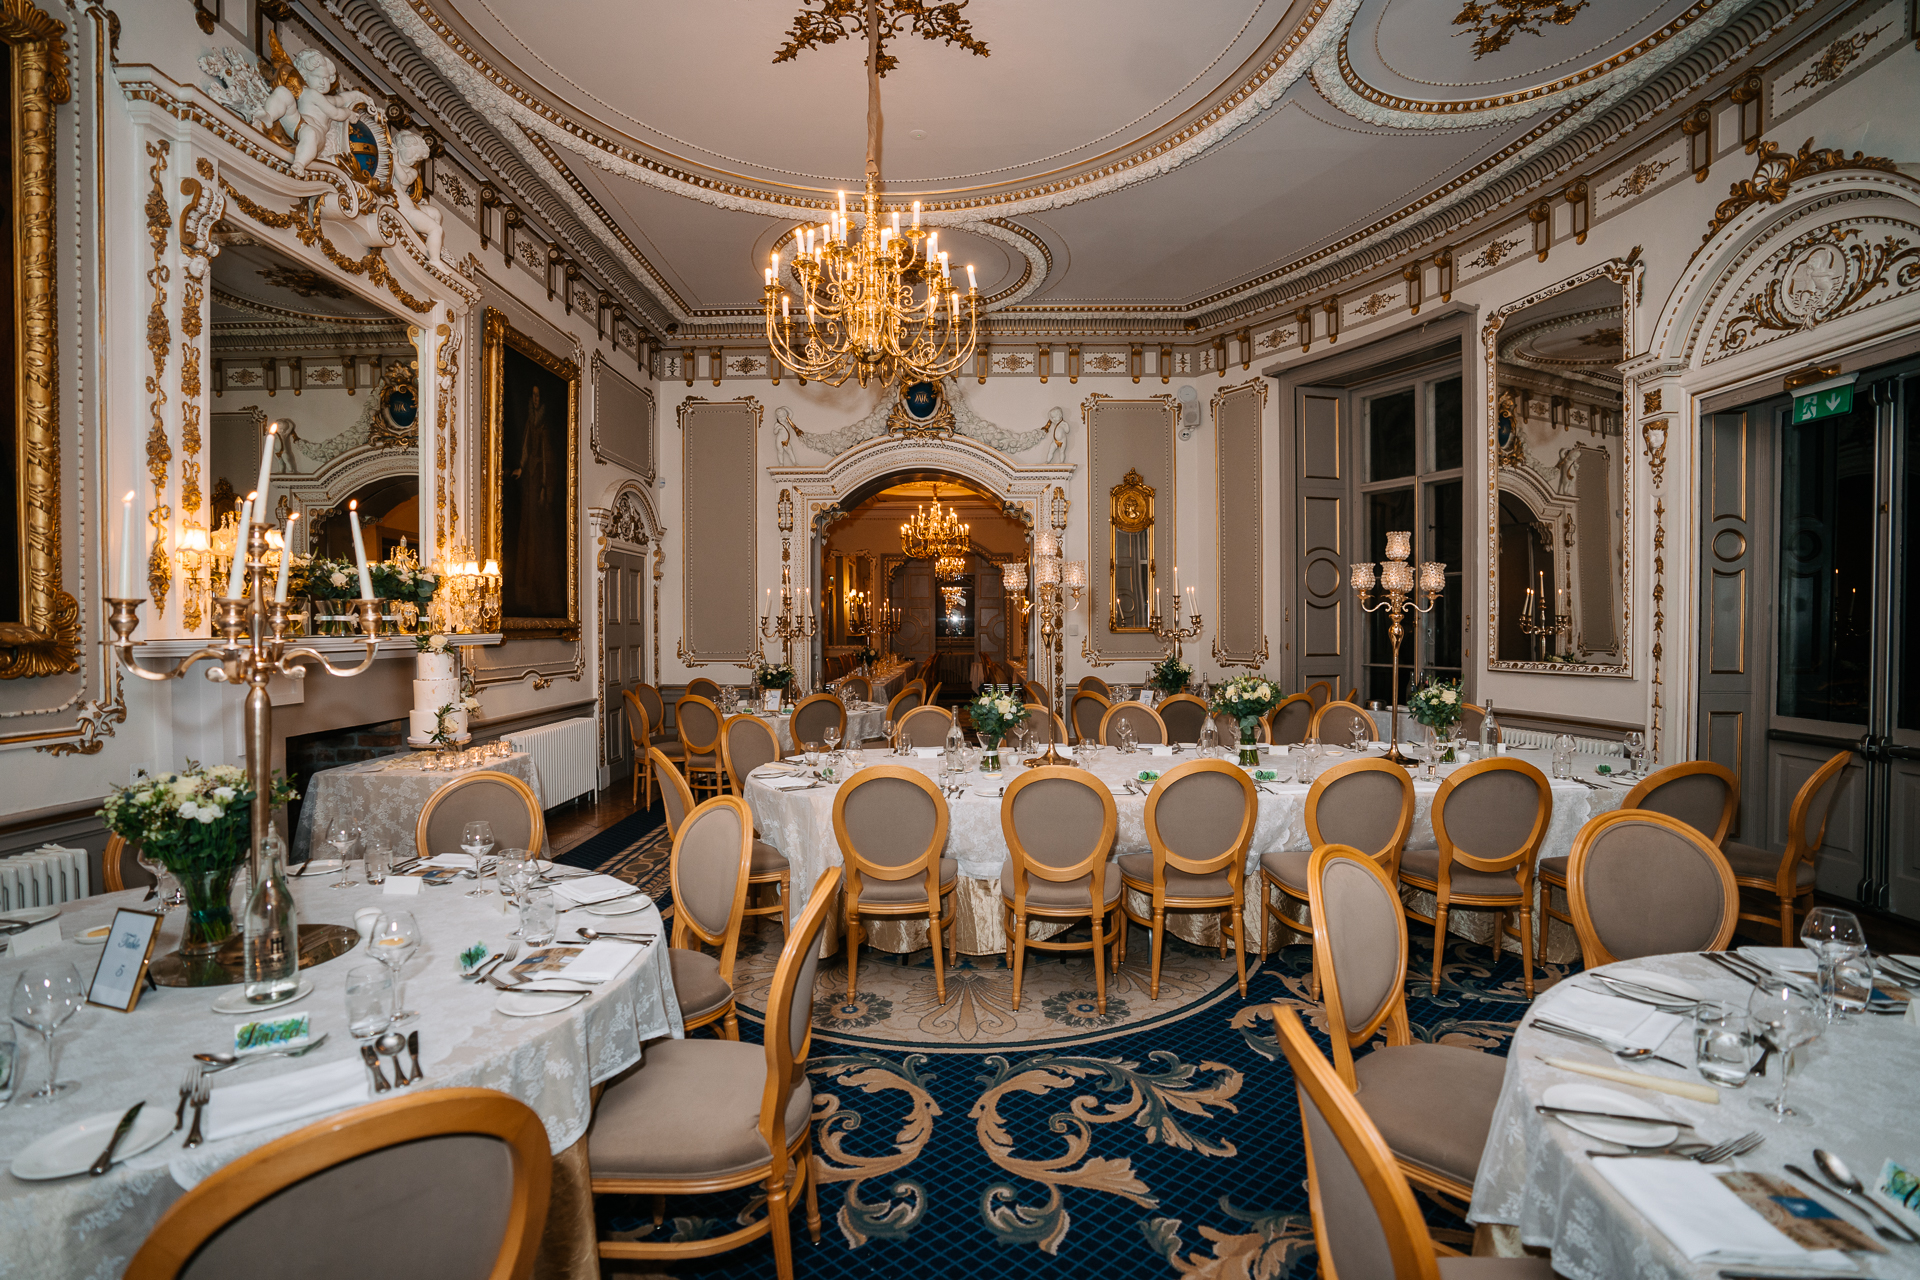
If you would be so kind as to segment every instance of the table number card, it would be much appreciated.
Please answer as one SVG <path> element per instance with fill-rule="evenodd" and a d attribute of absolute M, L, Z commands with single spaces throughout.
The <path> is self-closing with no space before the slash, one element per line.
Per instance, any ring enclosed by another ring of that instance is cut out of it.
<path fill-rule="evenodd" d="M 116 911 L 111 930 L 89 987 L 88 1003 L 127 1012 L 133 1010 L 146 984 L 146 973 L 162 919 L 160 914 L 122 908 Z"/>

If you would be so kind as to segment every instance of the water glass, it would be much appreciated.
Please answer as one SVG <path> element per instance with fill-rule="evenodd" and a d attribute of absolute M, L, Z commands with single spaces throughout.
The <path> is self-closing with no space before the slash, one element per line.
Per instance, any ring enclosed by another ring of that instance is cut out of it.
<path fill-rule="evenodd" d="M 1640 731 L 1631 731 L 1624 735 L 1623 743 L 1633 769 L 1636 773 L 1640 770 L 1641 760 L 1645 750 L 1645 737 Z"/>
<path fill-rule="evenodd" d="M 543 947 L 552 944 L 557 934 L 558 924 L 558 910 L 555 896 L 549 887 L 536 886 L 525 889 L 520 896 L 520 930 L 523 940 L 531 947 Z"/>
<path fill-rule="evenodd" d="M 1123 754 L 1133 754 L 1136 749 L 1136 740 L 1130 724 L 1123 720 L 1118 727 L 1119 750 Z"/>
<path fill-rule="evenodd" d="M 366 881 L 369 885 L 383 884 L 390 870 L 392 863 L 392 849 L 383 841 L 375 840 L 367 843 L 363 855 L 363 868 Z"/>
<path fill-rule="evenodd" d="M 403 983 L 401 972 L 405 963 L 418 949 L 424 937 L 413 914 L 404 910 L 390 910 L 381 912 L 369 932 L 368 952 L 389 968 L 393 982 L 391 1022 L 396 1023 L 416 1015 L 402 1009 Z"/>
<path fill-rule="evenodd" d="M 1831 948 L 1823 958 L 1819 978 L 1821 994 L 1829 1022 L 1837 1015 L 1861 1012 L 1869 1006 L 1873 989 L 1874 969 L 1868 957 L 1868 949 L 1864 945 L 1856 948 Z"/>
<path fill-rule="evenodd" d="M 1552 766 L 1552 777 L 1559 779 L 1570 779 L 1573 775 L 1574 740 L 1570 735 L 1560 734 L 1553 739 Z"/>
<path fill-rule="evenodd" d="M 1814 908 L 1806 916 L 1799 936 L 1802 944 L 1812 951 L 1819 962 L 1819 986 L 1829 1022 L 1839 1012 L 1856 1011 L 1864 1007 L 1871 994 L 1871 970 L 1867 969 L 1862 977 L 1867 948 L 1863 930 L 1857 915 L 1844 909 L 1823 906 Z M 1841 982 L 1836 971 L 1842 964 L 1849 968 L 1848 980 Z"/>
<path fill-rule="evenodd" d="M 1789 1106 L 1786 1097 L 1794 1050 L 1817 1039 L 1825 1028 L 1825 1018 L 1820 1008 L 1794 984 L 1782 980 L 1766 979 L 1759 982 L 1749 999 L 1747 1012 L 1754 1037 L 1761 1043 L 1772 1048 L 1780 1057 L 1781 1085 L 1777 1098 L 1765 1107 L 1777 1121 L 1807 1121 L 1808 1115 Z"/>
<path fill-rule="evenodd" d="M 1697 1070 L 1704 1079 L 1722 1087 L 1739 1088 L 1746 1082 L 1756 1057 L 1756 1046 L 1753 1030 L 1745 1010 L 1735 1003 L 1709 1000 L 1697 1004 L 1693 1017 L 1694 1043 Z"/>
<path fill-rule="evenodd" d="M 0 1024 L 0 1106 L 4 1106 L 11 1098 L 14 1089 L 15 1065 L 18 1060 L 16 1035 L 9 1020 Z"/>
<path fill-rule="evenodd" d="M 350 969 L 346 977 L 345 1000 L 350 1034 L 359 1039 L 368 1039 L 382 1033 L 389 1024 L 394 1004 L 394 975 L 384 964 L 363 964 Z"/>
<path fill-rule="evenodd" d="M 806 767 L 810 770 L 817 768 L 820 760 L 820 748 L 818 742 L 808 741 L 802 744 L 803 757 Z"/>

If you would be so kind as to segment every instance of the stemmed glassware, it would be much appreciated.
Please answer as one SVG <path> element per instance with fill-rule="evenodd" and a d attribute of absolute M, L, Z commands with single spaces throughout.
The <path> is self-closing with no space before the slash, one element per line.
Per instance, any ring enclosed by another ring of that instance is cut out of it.
<path fill-rule="evenodd" d="M 135 846 L 135 857 L 138 865 L 155 878 L 154 896 L 160 904 L 159 909 L 163 914 L 179 904 L 175 899 L 176 884 L 170 874 L 162 864 L 150 856 L 144 843 Z"/>
<path fill-rule="evenodd" d="M 1840 908 L 1820 906 L 1807 913 L 1799 939 L 1819 959 L 1819 988 L 1829 1023 L 1837 1014 L 1861 1011 L 1870 1002 L 1873 982 L 1871 968 L 1867 963 L 1868 949 L 1860 921 L 1854 913 Z"/>
<path fill-rule="evenodd" d="M 895 722 L 891 719 L 884 719 L 882 727 L 882 735 L 889 745 L 889 753 L 898 755 L 898 744 L 895 738 Z"/>
<path fill-rule="evenodd" d="M 1781 1086 L 1776 1100 L 1765 1107 L 1778 1121 L 1807 1120 L 1806 1113 L 1789 1107 L 1786 1100 L 1793 1050 L 1817 1039 L 1824 1029 L 1825 1019 L 1811 998 L 1790 982 L 1774 979 L 1759 981 L 1748 1003 L 1748 1015 L 1755 1039 L 1769 1046 L 1779 1055 L 1781 1064 Z"/>
<path fill-rule="evenodd" d="M 822 737 L 829 754 L 836 752 L 841 738 L 841 729 L 837 726 L 829 726 L 823 732 Z"/>
<path fill-rule="evenodd" d="M 52 1104 L 61 1094 L 80 1088 L 77 1081 L 57 1081 L 53 1044 L 54 1032 L 79 1010 L 85 999 L 85 988 L 75 965 L 55 962 L 31 966 L 22 972 L 15 981 L 11 999 L 10 1015 L 15 1022 L 40 1034 L 46 1047 L 48 1066 L 47 1083 L 40 1089 L 21 1098 L 21 1106 Z"/>
<path fill-rule="evenodd" d="M 1356 718 L 1351 723 L 1352 750 L 1357 754 L 1363 752 L 1368 741 L 1365 723 Z"/>
<path fill-rule="evenodd" d="M 367 949 L 377 959 L 388 966 L 393 980 L 392 1012 L 389 1021 L 392 1026 L 417 1015 L 402 1009 L 404 985 L 401 968 L 418 949 L 422 939 L 420 927 L 411 912 L 400 910 L 382 911 L 369 930 Z"/>
<path fill-rule="evenodd" d="M 490 824 L 487 820 L 472 820 L 464 825 L 461 848 L 473 859 L 473 873 L 478 881 L 483 875 L 481 858 L 494 847 L 494 839 Z M 481 887 L 477 887 L 467 892 L 466 896 L 487 896 L 491 891 Z"/>
<path fill-rule="evenodd" d="M 1627 752 L 1632 770 L 1637 773 L 1640 769 L 1642 756 L 1645 749 L 1645 737 L 1640 731 L 1630 731 L 1624 736 L 1623 743 Z"/>
<path fill-rule="evenodd" d="M 362 834 L 359 828 L 347 823 L 338 823 L 329 829 L 328 842 L 336 851 L 340 864 L 340 879 L 328 886 L 331 890 L 351 887 L 352 883 L 348 877 L 348 857 Z"/>

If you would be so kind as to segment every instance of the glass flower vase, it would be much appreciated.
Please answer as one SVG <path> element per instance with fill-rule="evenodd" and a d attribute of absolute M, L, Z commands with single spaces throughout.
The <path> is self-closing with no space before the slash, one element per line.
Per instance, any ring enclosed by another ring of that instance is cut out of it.
<path fill-rule="evenodd" d="M 998 736 L 989 739 L 979 765 L 981 772 L 989 777 L 999 777 L 1002 771 L 1000 751 L 1001 740 Z"/>
<path fill-rule="evenodd" d="M 238 863 L 217 868 L 178 869 L 171 872 L 182 887 L 187 914 L 180 952 L 189 955 L 205 955 L 216 952 L 233 934 L 232 883 Z"/>
<path fill-rule="evenodd" d="M 1242 717 L 1239 721 L 1239 755 L 1238 762 L 1241 767 L 1249 769 L 1257 768 L 1260 763 L 1260 754 L 1258 748 L 1258 726 L 1260 722 L 1258 717 Z"/>

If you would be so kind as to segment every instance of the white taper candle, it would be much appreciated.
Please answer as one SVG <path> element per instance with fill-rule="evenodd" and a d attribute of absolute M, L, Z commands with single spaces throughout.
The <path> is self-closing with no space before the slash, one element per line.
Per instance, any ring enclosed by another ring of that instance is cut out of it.
<path fill-rule="evenodd" d="M 258 496 L 256 509 L 262 524 L 268 523 L 266 516 L 268 508 L 270 485 L 270 472 L 275 438 L 280 424 L 276 421 L 269 426 L 266 436 L 263 440 L 258 479 L 255 492 Z"/>
<path fill-rule="evenodd" d="M 247 534 L 251 519 L 253 504 L 251 497 L 241 503 L 226 599 L 240 599 L 244 591 L 248 540 Z"/>
<path fill-rule="evenodd" d="M 357 501 L 349 501 L 349 523 L 358 571 L 361 600 L 373 598 L 371 578 L 366 558 L 357 509 Z"/>
<path fill-rule="evenodd" d="M 121 547 L 116 589 L 119 598 L 133 598 L 136 575 L 136 530 L 134 506 L 135 491 L 128 491 L 123 500 L 123 513 Z"/>
<path fill-rule="evenodd" d="M 300 516 L 295 512 L 287 516 L 275 587 L 274 602 L 284 604 L 287 596 L 290 565 L 293 557 L 293 524 Z"/>

